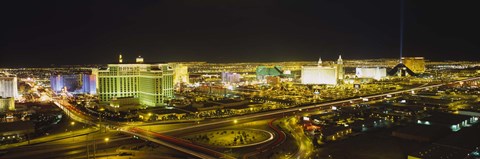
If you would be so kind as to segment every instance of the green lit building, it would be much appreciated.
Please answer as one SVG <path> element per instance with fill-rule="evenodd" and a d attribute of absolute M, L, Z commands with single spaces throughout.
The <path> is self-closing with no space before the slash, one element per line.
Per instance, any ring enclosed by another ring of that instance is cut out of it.
<path fill-rule="evenodd" d="M 147 106 L 164 106 L 169 99 L 173 98 L 173 69 L 167 64 L 156 63 L 154 64 L 147 64 L 143 63 L 143 58 L 140 57 L 136 59 L 136 63 L 124 63 L 120 55 L 119 63 L 113 64 L 109 64 L 107 69 L 93 71 L 98 76 L 97 93 L 101 102 L 108 102 L 114 98 L 120 98 L 127 97 L 138 98 L 139 104 Z"/>
<path fill-rule="evenodd" d="M 281 66 L 268 67 L 266 66 L 259 66 L 256 68 L 256 72 L 257 78 L 258 80 L 262 80 L 266 79 L 266 77 L 270 76 L 274 76 L 274 77 L 283 75 L 283 71 L 281 67 Z"/>

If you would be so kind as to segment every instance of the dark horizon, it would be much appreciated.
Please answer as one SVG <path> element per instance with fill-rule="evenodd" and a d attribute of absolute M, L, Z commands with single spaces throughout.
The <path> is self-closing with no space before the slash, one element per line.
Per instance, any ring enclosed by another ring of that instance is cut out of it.
<path fill-rule="evenodd" d="M 136 56 L 141 55 L 148 61 L 202 61 L 218 63 L 224 62 L 315 61 L 320 55 L 323 59 L 334 60 L 341 54 L 344 59 L 399 58 L 400 1 L 378 1 L 367 3 L 358 1 L 340 2 L 311 0 L 298 2 L 281 0 L 257 1 L 250 0 L 242 1 L 225 0 L 221 1 L 178 1 L 84 1 L 77 3 L 68 1 L 47 2 L 43 1 L 19 2 L 4 2 L 2 32 L 0 50 L 0 67 L 47 67 L 52 65 L 105 64 L 115 61 L 121 51 L 126 60 L 133 61 Z M 479 13 L 473 4 L 446 2 L 427 2 L 405 0 L 404 51 L 404 56 L 423 56 L 430 61 L 480 61 L 478 31 L 479 25 L 474 21 Z"/>

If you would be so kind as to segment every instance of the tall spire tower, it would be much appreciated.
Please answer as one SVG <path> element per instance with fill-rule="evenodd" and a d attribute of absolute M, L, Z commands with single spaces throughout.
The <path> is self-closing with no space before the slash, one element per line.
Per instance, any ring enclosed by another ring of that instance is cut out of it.
<path fill-rule="evenodd" d="M 345 70 L 344 72 L 343 60 L 341 56 L 342 55 L 339 55 L 339 59 L 338 57 L 336 68 L 337 66 L 337 76 L 338 78 L 336 79 L 343 80 L 344 78 L 344 76 L 345 72 L 344 74 Z"/>

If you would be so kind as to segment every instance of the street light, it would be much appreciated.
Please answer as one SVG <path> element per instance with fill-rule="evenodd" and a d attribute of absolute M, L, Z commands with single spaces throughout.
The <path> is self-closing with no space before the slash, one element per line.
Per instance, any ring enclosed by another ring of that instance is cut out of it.
<path fill-rule="evenodd" d="M 109 139 L 108 137 L 103 140 L 108 143 Z"/>
<path fill-rule="evenodd" d="M 73 121 L 69 124 L 72 126 L 76 125 L 75 124 L 75 122 Z M 74 135 L 74 131 L 73 128 L 71 129 L 72 135 Z M 73 143 L 75 140 L 74 141 L 75 137 L 75 136 L 73 136 L 72 139 Z"/>

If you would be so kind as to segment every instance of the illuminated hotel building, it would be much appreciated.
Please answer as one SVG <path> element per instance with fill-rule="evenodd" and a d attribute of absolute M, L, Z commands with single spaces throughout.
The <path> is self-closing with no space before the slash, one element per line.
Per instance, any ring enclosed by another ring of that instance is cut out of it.
<path fill-rule="evenodd" d="M 173 98 L 173 69 L 167 64 L 147 64 L 143 63 L 143 58 L 138 57 L 135 63 L 123 63 L 123 59 L 120 59 L 118 64 L 108 64 L 108 68 L 104 70 L 93 71 L 98 75 L 98 88 L 97 93 L 101 102 L 107 102 L 114 98 L 127 97 L 138 98 L 138 100 L 141 105 L 152 106 L 164 106 L 169 99 Z"/>
<path fill-rule="evenodd" d="M 337 83 L 337 69 L 334 67 L 329 67 L 309 66 L 303 66 L 302 69 L 301 76 L 301 80 L 302 84 L 323 84 L 336 85 Z"/>
<path fill-rule="evenodd" d="M 283 71 L 281 66 L 275 66 L 271 67 L 263 66 L 258 66 L 256 69 L 256 75 L 258 80 L 266 80 L 267 77 L 274 77 L 281 76 L 283 75 Z"/>
<path fill-rule="evenodd" d="M 359 78 L 372 78 L 378 80 L 386 77 L 387 73 L 386 68 L 381 68 L 377 67 L 375 68 L 371 68 L 357 67 L 356 70 L 356 76 Z"/>
<path fill-rule="evenodd" d="M 240 74 L 228 72 L 222 72 L 222 82 L 229 83 L 236 83 L 240 82 L 242 77 L 241 76 Z"/>
<path fill-rule="evenodd" d="M 317 66 L 304 66 L 302 67 L 301 76 L 301 83 L 304 84 L 320 84 L 335 85 L 339 82 L 338 81 L 344 78 L 344 72 L 343 61 L 340 55 L 338 61 L 337 59 L 337 64 L 336 64 L 332 66 L 324 66 L 320 58 Z"/>
<path fill-rule="evenodd" d="M 417 74 L 424 73 L 425 71 L 425 61 L 424 57 L 402 57 L 402 61 L 404 65 L 412 71 Z"/>
<path fill-rule="evenodd" d="M 6 97 L 11 97 L 15 99 L 19 98 L 18 97 L 17 78 L 16 76 L 8 74 L 2 73 L 0 73 L 0 96 L 5 98 Z"/>
<path fill-rule="evenodd" d="M 178 63 L 168 63 L 174 70 L 173 77 L 174 85 L 178 85 L 182 83 L 187 84 L 189 83 L 189 79 L 188 66 Z"/>
<path fill-rule="evenodd" d="M 70 74 L 66 75 L 54 75 L 50 77 L 50 79 L 51 89 L 56 92 L 60 92 L 64 90 L 69 92 L 80 93 L 96 94 L 96 79 L 95 75 L 81 74 Z"/>

